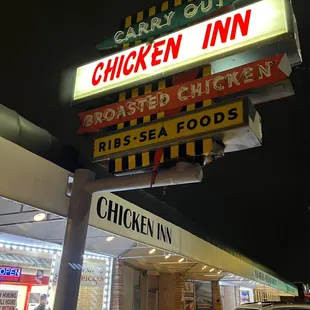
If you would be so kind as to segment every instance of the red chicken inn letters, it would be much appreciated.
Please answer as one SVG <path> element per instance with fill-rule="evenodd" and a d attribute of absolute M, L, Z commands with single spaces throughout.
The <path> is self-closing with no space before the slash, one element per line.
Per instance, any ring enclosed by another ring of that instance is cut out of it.
<path fill-rule="evenodd" d="M 291 33 L 287 26 L 289 17 L 286 12 L 287 0 L 264 0 L 200 23 L 165 36 L 156 40 L 151 44 L 143 44 L 115 54 L 81 67 L 77 69 L 74 93 L 74 101 L 99 94 L 103 95 L 113 91 L 117 91 L 153 80 L 157 78 L 174 74 L 207 63 L 212 60 L 231 55 L 246 48 L 248 49 L 253 46 L 281 38 Z"/>
<path fill-rule="evenodd" d="M 78 131 L 79 134 L 97 131 L 108 126 L 169 110 L 186 105 L 205 100 L 224 96 L 277 82 L 286 79 L 290 74 L 291 70 L 289 62 L 286 56 L 282 54 L 268 58 L 216 74 L 157 91 L 121 102 L 112 104 L 82 113 L 80 113 L 81 126 Z"/>
<path fill-rule="evenodd" d="M 235 54 L 242 50 L 283 38 L 285 36 L 291 35 L 291 31 L 288 26 L 290 17 L 286 12 L 287 0 L 263 0 L 242 8 L 224 14 L 157 39 L 151 44 L 143 44 L 117 53 L 81 67 L 77 69 L 73 100 L 79 100 L 96 95 L 105 95 L 110 92 L 118 91 L 144 83 L 193 68 L 199 65 L 208 63 L 213 60 Z"/>
<path fill-rule="evenodd" d="M 92 85 L 95 86 L 118 79 L 121 75 L 126 76 L 140 71 L 144 71 L 151 68 L 178 58 L 183 36 L 181 32 L 175 37 L 165 38 L 152 44 L 140 46 L 137 51 L 133 50 L 127 55 L 123 54 L 98 63 L 92 75 Z M 249 26 L 252 10 L 250 9 L 245 12 L 243 17 L 240 13 L 234 15 L 233 17 L 227 17 L 224 28 L 221 20 L 212 23 L 208 23 L 206 29 L 201 49 L 203 50 L 216 45 L 217 38 L 220 38 L 222 43 L 235 40 L 237 35 L 237 30 L 239 29 L 242 37 L 248 35 Z M 150 62 L 145 61 L 150 58 Z"/>

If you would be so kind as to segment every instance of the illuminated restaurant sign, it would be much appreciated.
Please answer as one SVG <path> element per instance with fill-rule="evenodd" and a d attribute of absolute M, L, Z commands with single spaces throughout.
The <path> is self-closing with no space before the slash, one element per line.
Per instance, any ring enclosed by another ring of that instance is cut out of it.
<path fill-rule="evenodd" d="M 257 113 L 253 106 L 246 100 L 239 99 L 232 103 L 227 103 L 224 105 L 213 105 L 193 113 L 191 112 L 173 117 L 167 120 L 162 120 L 132 129 L 121 130 L 114 134 L 102 137 L 95 140 L 94 145 L 94 161 L 99 160 L 136 153 L 144 152 L 161 147 L 202 139 L 209 138 L 221 132 L 223 133 L 228 130 L 240 128 L 244 131 L 245 126 L 249 131 L 253 129 L 248 126 L 256 120 L 249 118 L 255 117 Z M 261 138 L 256 136 L 257 141 Z M 257 122 L 261 118 L 258 117 Z"/>
<path fill-rule="evenodd" d="M 92 195 L 89 225 L 101 230 L 139 242 L 165 250 L 180 252 L 180 228 L 165 220 L 125 200 L 118 196 L 111 193 L 96 192 Z"/>
<path fill-rule="evenodd" d="M 226 7 L 233 3 L 236 0 L 201 0 L 181 5 L 176 7 L 172 10 L 165 10 L 158 14 L 124 29 L 116 32 L 113 38 L 108 38 L 98 45 L 97 44 L 97 49 L 102 50 L 108 49 L 112 47 L 127 43 L 134 42 L 138 40 L 144 40 L 149 37 L 156 36 L 164 32 L 170 32 L 176 28 L 185 26 L 189 23 L 206 17 L 214 14 L 219 9 Z M 151 7 L 150 11 L 152 11 Z"/>
<path fill-rule="evenodd" d="M 1 266 L 0 269 L 0 282 L 19 282 L 20 280 L 21 275 L 22 271 L 22 268 L 18 267 L 5 266 Z"/>
<path fill-rule="evenodd" d="M 253 272 L 254 280 L 258 282 L 277 289 L 281 291 L 283 291 L 293 295 L 298 296 L 298 292 L 297 288 L 282 281 L 257 268 L 253 266 Z"/>
<path fill-rule="evenodd" d="M 291 72 L 291 68 L 287 56 L 282 54 L 261 60 L 215 74 L 178 85 L 159 90 L 151 93 L 108 105 L 78 114 L 80 115 L 81 125 L 78 131 L 79 134 L 94 132 L 106 127 L 154 114 L 174 109 L 200 101 L 222 97 L 235 93 L 258 87 L 267 85 L 287 79 Z"/>
<path fill-rule="evenodd" d="M 73 100 L 77 100 L 96 95 L 104 95 L 113 91 L 117 91 L 156 79 L 161 77 L 170 75 L 208 63 L 213 60 L 232 55 L 255 46 L 283 38 L 290 35 L 290 5 L 288 0 L 264 0 L 233 11 L 159 38 L 151 44 L 144 44 L 131 48 L 77 68 Z"/>

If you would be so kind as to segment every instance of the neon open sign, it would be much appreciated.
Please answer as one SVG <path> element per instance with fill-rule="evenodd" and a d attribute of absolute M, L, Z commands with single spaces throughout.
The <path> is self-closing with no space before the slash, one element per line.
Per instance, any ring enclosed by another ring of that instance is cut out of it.
<path fill-rule="evenodd" d="M 1 266 L 0 269 L 0 282 L 19 282 L 20 280 L 21 275 L 22 271 L 22 268 L 18 267 L 5 266 Z"/>

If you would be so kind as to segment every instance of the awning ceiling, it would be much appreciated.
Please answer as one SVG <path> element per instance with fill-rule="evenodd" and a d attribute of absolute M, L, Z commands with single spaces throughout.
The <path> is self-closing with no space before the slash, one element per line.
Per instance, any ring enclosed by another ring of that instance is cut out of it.
<path fill-rule="evenodd" d="M 106 240 L 111 234 L 89 226 L 87 235 L 86 250 L 96 253 L 120 258 L 133 267 L 146 270 L 150 272 L 168 272 L 175 273 L 180 272 L 184 273 L 190 277 L 205 280 L 215 280 L 220 279 L 227 273 L 212 266 L 205 266 L 187 258 L 180 262 L 183 257 L 156 249 L 154 253 L 150 254 L 151 247 L 133 241 L 125 238 L 116 236 L 110 243 Z M 33 218 L 39 211 L 34 208 L 26 206 L 0 198 L 0 242 L 3 241 L 15 243 L 33 243 L 39 246 L 47 246 L 54 247 L 58 245 L 62 245 L 65 231 L 66 220 L 58 216 L 50 215 L 48 220 L 43 222 L 34 222 Z M 172 256 L 166 257 L 170 254 Z"/>
<path fill-rule="evenodd" d="M 220 280 L 230 285 L 238 285 L 251 288 L 260 288 L 265 289 L 265 286 L 249 279 L 245 279 L 241 277 L 216 268 L 216 266 L 207 266 L 185 257 L 157 249 L 152 253 L 153 248 L 149 246 L 115 235 L 112 241 L 107 241 L 107 237 L 112 237 L 109 233 L 89 226 L 87 234 L 86 250 L 95 253 L 115 257 L 124 260 L 125 264 L 129 265 L 134 268 L 146 270 L 150 274 L 156 275 L 160 272 L 177 273 L 184 273 L 188 279 L 203 281 Z M 35 222 L 32 217 L 39 212 L 37 209 L 4 199 L 0 197 L 0 243 L 24 244 L 49 247 L 60 250 L 62 245 L 65 232 L 66 219 L 49 213 L 46 221 L 40 222 Z M 9 248 L 4 246 L 0 247 L 0 262 L 14 263 L 18 265 L 31 266 L 38 268 L 48 268 L 50 260 L 49 253 L 27 253 L 27 258 L 25 258 L 22 252 L 15 248 Z"/>
<path fill-rule="evenodd" d="M 13 264 L 14 266 L 31 268 L 40 269 L 48 269 L 49 271 L 51 264 L 51 258 L 32 257 L 27 255 L 28 256 L 15 254 L 10 254 L 3 252 L 2 254 L 0 251 L 0 260 L 1 264 L 9 264 L 7 265 Z"/>

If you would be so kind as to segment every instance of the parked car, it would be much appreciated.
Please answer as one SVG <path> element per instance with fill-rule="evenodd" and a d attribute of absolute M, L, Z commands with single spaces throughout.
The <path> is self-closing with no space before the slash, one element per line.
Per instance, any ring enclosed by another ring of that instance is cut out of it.
<path fill-rule="evenodd" d="M 254 303 L 249 303 L 243 304 L 234 309 L 237 310 L 297 310 L 308 309 L 310 310 L 310 304 L 304 303 L 293 303 L 273 302 L 258 302 Z"/>

